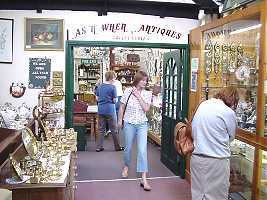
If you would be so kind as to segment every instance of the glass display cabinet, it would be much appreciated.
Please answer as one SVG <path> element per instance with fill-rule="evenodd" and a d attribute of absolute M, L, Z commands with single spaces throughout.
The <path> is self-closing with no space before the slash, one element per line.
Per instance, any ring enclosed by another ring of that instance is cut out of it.
<path fill-rule="evenodd" d="M 229 189 L 231 193 L 236 193 L 235 196 L 239 196 L 241 198 L 249 199 L 251 195 L 252 181 L 253 177 L 253 173 L 254 157 L 255 147 L 236 139 L 231 143 L 231 153 L 232 155 L 230 161 L 230 189 Z"/>
<path fill-rule="evenodd" d="M 94 89 L 97 82 L 102 80 L 103 78 L 103 72 L 104 74 L 106 68 L 109 63 L 109 52 L 108 48 L 102 47 L 76 47 L 75 46 L 73 55 L 74 59 L 73 61 L 74 63 L 74 92 L 77 93 L 94 92 Z"/>
<path fill-rule="evenodd" d="M 266 111 L 267 83 L 266 65 L 267 61 L 266 23 L 267 19 L 266 15 L 267 5 L 267 1 L 261 1 L 253 4 L 241 10 L 236 10 L 227 16 L 197 28 L 190 32 L 190 49 L 191 59 L 195 58 L 199 59 L 199 64 L 196 91 L 190 91 L 189 98 L 189 115 L 191 115 L 194 108 L 201 99 L 209 99 L 223 87 L 228 86 L 237 86 L 240 98 L 236 111 L 238 128 L 236 134 L 236 138 L 231 144 L 231 148 L 232 154 L 231 158 L 230 195 L 231 199 L 245 199 L 260 200 L 266 199 L 267 191 L 266 175 L 267 127 Z M 190 178 L 190 159 L 187 157 L 187 174 Z"/>
<path fill-rule="evenodd" d="M 225 86 L 234 85 L 239 89 L 240 99 L 236 112 L 238 120 L 238 126 L 253 133 L 256 133 L 256 115 L 257 93 L 259 66 L 259 51 L 260 29 L 261 25 L 259 16 L 255 16 L 247 19 L 238 20 L 231 22 L 219 27 L 204 31 L 204 63 L 205 83 L 203 89 L 203 95 L 206 99 L 211 97 L 221 88 Z"/>

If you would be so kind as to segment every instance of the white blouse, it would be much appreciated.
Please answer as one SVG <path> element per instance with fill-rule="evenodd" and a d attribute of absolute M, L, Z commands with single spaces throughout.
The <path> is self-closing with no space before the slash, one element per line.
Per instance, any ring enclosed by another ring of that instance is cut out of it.
<path fill-rule="evenodd" d="M 126 104 L 128 98 L 130 94 L 131 94 L 127 105 L 126 108 L 124 116 L 124 121 L 133 124 L 140 124 L 145 122 L 148 121 L 146 114 L 142 108 L 138 99 L 132 94 L 131 93 L 132 92 L 133 88 L 131 86 L 130 88 L 126 88 L 122 97 L 120 101 L 122 102 L 120 103 Z M 147 104 L 151 104 L 152 97 L 152 93 L 151 91 L 143 90 L 141 92 L 141 96 L 142 98 Z"/>

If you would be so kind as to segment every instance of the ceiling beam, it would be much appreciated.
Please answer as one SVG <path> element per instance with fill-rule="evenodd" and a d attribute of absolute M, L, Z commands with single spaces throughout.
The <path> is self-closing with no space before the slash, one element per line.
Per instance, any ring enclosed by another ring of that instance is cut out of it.
<path fill-rule="evenodd" d="M 198 14 L 200 9 L 205 9 L 209 12 L 217 12 L 215 8 L 215 3 L 211 0 L 194 0 L 196 4 L 175 3 L 165 2 L 142 1 L 126 0 L 23 0 L 25 1 L 17 0 L 1 0 L 0 9 L 5 10 L 36 10 L 40 12 L 43 10 L 62 10 L 85 11 L 96 11 L 100 15 L 107 15 L 108 12 L 131 13 L 141 14 L 146 15 L 153 15 L 163 17 L 189 18 L 194 19 L 198 19 Z M 207 7 L 211 5 L 214 7 Z M 210 3 L 213 2 L 214 4 Z"/>

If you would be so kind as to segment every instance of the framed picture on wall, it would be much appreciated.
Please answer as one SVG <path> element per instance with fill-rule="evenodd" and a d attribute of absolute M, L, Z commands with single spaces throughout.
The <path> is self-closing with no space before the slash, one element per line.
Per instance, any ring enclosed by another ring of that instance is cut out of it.
<path fill-rule="evenodd" d="M 25 18 L 25 50 L 64 50 L 64 43 L 63 24 L 63 19 L 58 19 L 36 18 Z"/>
<path fill-rule="evenodd" d="M 0 18 L 0 63 L 10 63 L 10 65 L 13 61 L 13 32 L 14 20 L 12 19 L 8 19 Z"/>

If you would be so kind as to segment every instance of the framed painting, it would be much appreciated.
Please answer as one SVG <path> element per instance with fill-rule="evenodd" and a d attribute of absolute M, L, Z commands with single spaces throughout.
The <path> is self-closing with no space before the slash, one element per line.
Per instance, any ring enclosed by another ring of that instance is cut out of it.
<path fill-rule="evenodd" d="M 56 19 L 36 18 L 25 18 L 25 50 L 59 50 L 64 50 L 64 43 L 63 24 L 63 19 Z"/>
<path fill-rule="evenodd" d="M 13 32 L 14 20 L 12 19 L 8 19 L 0 18 L 0 63 L 10 63 L 10 65 L 13 61 Z"/>

